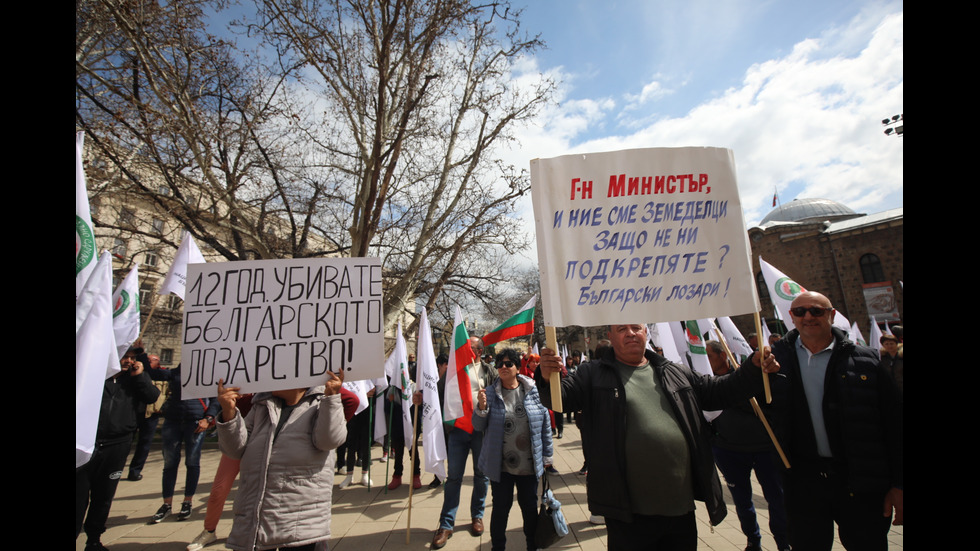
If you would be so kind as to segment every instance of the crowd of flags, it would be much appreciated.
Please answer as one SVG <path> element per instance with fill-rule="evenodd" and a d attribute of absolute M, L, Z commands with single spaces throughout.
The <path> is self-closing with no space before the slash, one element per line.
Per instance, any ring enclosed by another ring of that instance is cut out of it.
<path fill-rule="evenodd" d="M 105 250 L 96 258 L 96 247 L 83 162 L 84 133 L 78 132 L 76 138 L 76 468 L 87 463 L 93 453 L 103 389 L 105 380 L 119 373 L 121 359 L 132 344 L 139 338 L 141 325 L 140 312 L 141 301 L 138 264 L 134 265 L 113 291 L 112 286 L 112 254 Z M 183 299 L 186 283 L 187 264 L 206 262 L 190 233 L 186 233 L 158 294 L 163 295 L 174 294 Z"/>

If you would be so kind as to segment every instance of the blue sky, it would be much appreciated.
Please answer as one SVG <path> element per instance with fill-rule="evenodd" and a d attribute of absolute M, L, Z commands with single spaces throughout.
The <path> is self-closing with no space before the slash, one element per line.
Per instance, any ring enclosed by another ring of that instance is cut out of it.
<path fill-rule="evenodd" d="M 735 153 L 745 222 L 753 226 L 771 209 L 774 189 L 783 203 L 798 197 L 822 197 L 838 200 L 860 212 L 872 213 L 903 206 L 903 138 L 883 135 L 881 119 L 903 112 L 903 2 L 840 1 L 808 2 L 776 0 L 691 1 L 595 0 L 539 0 L 530 2 L 521 20 L 526 31 L 539 34 L 549 47 L 515 70 L 516 79 L 546 72 L 560 81 L 558 104 L 548 108 L 521 135 L 520 143 L 507 155 L 515 165 L 527 167 L 532 158 L 643 147 L 712 146 L 731 148 Z"/>

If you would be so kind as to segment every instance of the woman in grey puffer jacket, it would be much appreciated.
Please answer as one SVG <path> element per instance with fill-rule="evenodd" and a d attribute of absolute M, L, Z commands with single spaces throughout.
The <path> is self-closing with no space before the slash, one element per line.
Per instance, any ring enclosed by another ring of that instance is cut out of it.
<path fill-rule="evenodd" d="M 342 379 L 329 372 L 326 386 L 258 393 L 254 396 L 251 410 L 246 418 L 242 418 L 235 405 L 238 395 L 237 388 L 219 385 L 219 400 L 223 409 L 218 428 L 220 451 L 233 458 L 241 460 L 240 485 L 234 506 L 234 523 L 227 542 L 228 548 L 245 551 L 275 549 L 314 549 L 316 543 L 329 538 L 334 468 L 336 464 L 335 449 L 346 440 L 347 432 L 340 392 Z"/>
<path fill-rule="evenodd" d="M 478 395 L 478 408 L 473 411 L 474 430 L 485 430 L 483 447 L 478 463 L 481 470 L 490 478 L 492 495 L 491 531 L 491 543 L 493 551 L 503 551 L 506 546 L 506 527 L 510 509 L 513 503 L 515 485 L 523 519 L 528 551 L 536 549 L 534 538 L 537 516 L 537 493 L 539 477 L 543 474 L 546 464 L 551 464 L 553 451 L 549 412 L 541 403 L 533 380 L 519 375 L 521 360 L 517 349 L 507 349 L 496 356 L 498 379 L 491 387 L 481 390 Z"/>

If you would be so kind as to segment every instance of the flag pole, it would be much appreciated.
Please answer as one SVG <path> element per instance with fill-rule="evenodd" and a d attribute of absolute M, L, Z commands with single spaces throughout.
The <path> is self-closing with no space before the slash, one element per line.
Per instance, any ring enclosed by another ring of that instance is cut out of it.
<path fill-rule="evenodd" d="M 418 412 L 419 408 L 415 406 L 413 414 L 413 427 L 412 432 L 413 440 L 411 457 L 409 461 L 409 466 L 411 470 L 413 478 L 413 482 L 409 486 L 409 491 L 407 517 L 406 538 L 406 545 L 410 544 L 411 517 L 414 486 L 414 464 L 417 459 L 418 438 L 417 437 Z M 412 407 L 410 403 L 408 407 Z"/>
<path fill-rule="evenodd" d="M 758 312 L 754 312 L 754 317 L 757 339 L 758 348 L 760 352 L 760 367 L 765 357 L 765 347 L 766 343 L 761 342 L 762 338 L 762 329 L 760 316 Z M 762 372 L 766 403 L 768 404 L 772 402 L 772 399 L 768 374 L 764 371 Z"/>
<path fill-rule="evenodd" d="M 785 467 L 789 470 L 790 466 L 787 458 L 759 404 L 754 396 L 749 399 L 753 410 L 764 426 L 773 444 Z M 739 365 L 730 349 L 722 332 L 715 322 L 716 332 L 730 362 L 737 368 Z"/>
<path fill-rule="evenodd" d="M 551 374 L 549 384 L 550 382 L 552 411 L 559 413 L 563 413 L 563 408 L 561 392 L 561 378 L 560 371 L 556 371 Z M 547 347 L 556 352 L 558 352 L 557 340 L 555 327 L 547 325 L 545 327 L 546 343 Z"/>
<path fill-rule="evenodd" d="M 388 423 L 386 435 L 387 445 L 384 449 L 387 449 L 387 453 L 385 461 L 386 465 L 385 484 L 385 495 L 388 492 L 390 463 L 392 453 L 391 446 L 392 441 L 391 439 L 392 435 L 393 409 L 393 405 L 389 410 Z M 385 397 L 386 401 L 387 397 Z"/>
<path fill-rule="evenodd" d="M 145 323 L 141 323 L 140 333 L 137 340 L 141 340 L 144 333 L 149 325 L 156 308 L 158 301 L 159 295 L 154 292 L 155 288 L 151 291 L 151 295 L 153 299 L 150 312 Z"/>
<path fill-rule="evenodd" d="M 369 403 L 369 408 L 367 428 L 367 459 L 362 458 L 362 472 L 365 467 L 368 469 L 367 489 L 370 493 L 371 485 L 371 477 L 370 473 L 371 463 L 371 449 L 373 446 L 374 437 L 373 430 L 375 421 L 373 411 L 374 401 L 374 396 L 370 396 L 368 401 Z"/>

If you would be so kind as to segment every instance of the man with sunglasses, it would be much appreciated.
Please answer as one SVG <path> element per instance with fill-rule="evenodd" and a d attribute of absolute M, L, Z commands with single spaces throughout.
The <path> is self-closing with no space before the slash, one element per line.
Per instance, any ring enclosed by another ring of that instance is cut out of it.
<path fill-rule="evenodd" d="M 817 292 L 804 292 L 794 299 L 789 312 L 795 328 L 773 347 L 773 353 L 789 383 L 784 394 L 774 396 L 774 404 L 782 407 L 776 422 L 783 432 L 781 440 L 792 468 L 787 471 L 785 493 L 791 545 L 795 551 L 830 550 L 833 544 L 833 525 L 837 524 L 840 540 L 846 549 L 887 550 L 887 534 L 894 509 L 894 525 L 903 525 L 903 423 L 902 400 L 893 380 L 880 366 L 878 355 L 874 350 L 851 342 L 842 331 L 832 326 L 836 311 L 827 297 Z"/>

